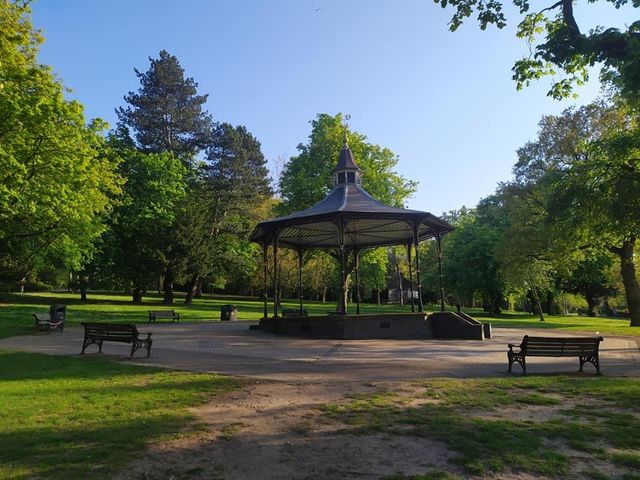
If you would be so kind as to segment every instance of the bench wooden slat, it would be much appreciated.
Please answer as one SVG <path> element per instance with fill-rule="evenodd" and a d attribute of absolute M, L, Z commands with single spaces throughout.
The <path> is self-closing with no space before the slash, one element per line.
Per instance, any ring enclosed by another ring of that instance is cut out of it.
<path fill-rule="evenodd" d="M 156 321 L 158 319 L 167 318 L 171 318 L 173 322 L 180 321 L 180 314 L 174 310 L 149 310 L 148 322 Z"/>

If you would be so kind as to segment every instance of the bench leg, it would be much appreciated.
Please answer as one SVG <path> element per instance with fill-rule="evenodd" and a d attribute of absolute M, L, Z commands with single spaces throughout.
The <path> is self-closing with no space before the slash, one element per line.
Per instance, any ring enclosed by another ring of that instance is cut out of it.
<path fill-rule="evenodd" d="M 133 343 L 132 341 L 132 346 L 129 358 L 130 359 L 132 358 L 134 354 L 138 347 L 137 343 L 134 341 Z"/>
<path fill-rule="evenodd" d="M 599 355 L 597 354 L 591 354 L 593 355 L 581 356 L 579 357 L 580 363 L 580 372 L 583 372 L 583 368 L 584 364 L 588 362 L 593 364 L 596 369 L 597 373 L 597 375 L 601 375 L 601 373 L 599 363 Z"/>
<path fill-rule="evenodd" d="M 149 340 L 146 345 L 147 352 L 147 356 L 145 357 L 149 358 L 152 344 L 152 342 L 153 341 Z"/>
<path fill-rule="evenodd" d="M 508 368 L 508 372 L 511 373 L 512 371 L 512 364 L 517 363 L 522 367 L 524 376 L 526 373 L 526 365 L 525 358 L 523 355 L 509 351 L 507 353 L 509 365 Z"/>
<path fill-rule="evenodd" d="M 85 353 L 86 348 L 91 345 L 94 344 L 98 345 L 99 349 L 99 352 L 101 352 L 102 342 L 94 339 L 88 338 L 90 339 L 84 338 L 83 343 L 81 354 Z"/>

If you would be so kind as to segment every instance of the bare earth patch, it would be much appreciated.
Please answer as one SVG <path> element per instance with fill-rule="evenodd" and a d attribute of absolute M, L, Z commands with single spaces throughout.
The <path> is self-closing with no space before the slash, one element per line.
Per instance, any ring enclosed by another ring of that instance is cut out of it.
<path fill-rule="evenodd" d="M 118 478 L 151 480 L 206 479 L 339 479 L 373 478 L 400 473 L 407 475 L 423 474 L 430 469 L 442 469 L 461 474 L 458 468 L 447 463 L 450 453 L 443 443 L 418 437 L 377 434 L 367 435 L 353 435 L 342 432 L 342 425 L 320 414 L 319 406 L 340 401 L 349 395 L 377 390 L 370 384 L 351 384 L 339 383 L 303 384 L 258 381 L 243 389 L 215 399 L 211 403 L 192 410 L 199 427 L 197 432 L 153 445 L 142 459 L 132 463 Z"/>
<path fill-rule="evenodd" d="M 321 406 L 347 404 L 355 398 L 366 398 L 368 393 L 394 392 L 394 400 L 407 407 L 417 407 L 427 404 L 440 404 L 442 400 L 423 396 L 423 386 L 416 382 L 335 382 L 307 383 L 254 380 L 241 389 L 216 398 L 209 403 L 191 410 L 195 419 L 189 433 L 177 433 L 174 438 L 152 444 L 141 460 L 134 461 L 118 478 L 147 480 L 218 479 L 274 480 L 279 479 L 376 479 L 395 474 L 424 475 L 430 472 L 447 472 L 456 478 L 479 478 L 531 480 L 545 477 L 523 472 L 497 472 L 488 477 L 473 477 L 450 459 L 458 454 L 444 443 L 421 436 L 405 434 L 400 424 L 393 434 L 360 432 L 353 434 L 336 417 L 324 414 Z M 543 405 L 522 403 L 468 412 L 475 418 L 494 421 L 502 420 L 536 424 L 555 419 L 586 423 L 602 420 L 572 416 L 567 413 L 579 403 L 588 405 L 591 400 L 568 398 L 547 392 L 544 397 L 558 403 Z M 572 449 L 564 440 L 549 440 L 549 448 L 562 453 L 571 459 L 571 478 L 620 478 L 625 471 L 613 463 L 588 453 Z M 523 392 L 515 389 L 508 394 L 518 397 Z"/>

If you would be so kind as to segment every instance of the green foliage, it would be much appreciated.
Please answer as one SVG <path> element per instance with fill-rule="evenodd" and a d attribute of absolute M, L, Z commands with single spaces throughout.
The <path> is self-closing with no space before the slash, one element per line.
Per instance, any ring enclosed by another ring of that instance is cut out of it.
<path fill-rule="evenodd" d="M 387 273 L 389 266 L 389 256 L 386 248 L 377 248 L 365 252 L 361 254 L 359 276 L 363 294 L 363 300 L 369 296 L 370 292 L 375 291 L 380 291 L 385 289 L 387 284 Z"/>
<path fill-rule="evenodd" d="M 181 162 L 171 153 L 144 153 L 135 149 L 126 148 L 117 150 L 119 155 L 123 160 L 119 167 L 120 174 L 126 179 L 123 189 L 123 194 L 111 218 L 110 227 L 102 239 L 101 254 L 97 260 L 97 268 L 102 270 L 104 276 L 113 275 L 125 288 L 132 287 L 134 291 L 140 292 L 154 284 L 162 273 L 168 261 L 167 252 L 174 237 L 174 231 L 178 213 L 178 206 L 183 204 L 186 198 L 187 186 L 185 178 L 187 171 Z"/>
<path fill-rule="evenodd" d="M 124 444 L 128 453 L 142 452 L 149 441 L 160 440 L 170 435 L 186 435 L 194 431 L 193 416 L 187 409 L 208 401 L 214 396 L 239 387 L 242 383 L 233 379 L 207 374 L 196 374 L 122 365 L 118 363 L 100 360 L 86 360 L 31 354 L 0 352 L 0 377 L 3 387 L 0 393 L 0 402 L 3 406 L 3 414 L 0 420 L 0 477 L 16 479 L 39 478 L 61 479 L 72 478 L 110 478 L 132 458 L 122 454 Z"/>
<path fill-rule="evenodd" d="M 488 197 L 482 201 L 474 211 L 464 208 L 444 216 L 456 228 L 442 239 L 443 261 L 443 274 L 445 293 L 457 304 L 469 304 L 476 294 L 482 298 L 482 303 L 487 310 L 499 314 L 507 291 L 507 286 L 499 264 L 495 256 L 497 246 L 503 236 L 505 218 L 497 197 Z M 424 251 L 422 259 L 423 285 L 432 292 L 439 290 L 435 241 Z"/>
<path fill-rule="evenodd" d="M 98 119 L 86 126 L 82 107 L 78 102 L 64 100 L 64 88 L 48 67 L 37 64 L 36 59 L 41 38 L 31 27 L 29 7 L 17 2 L 2 0 L 0 4 L 0 157 L 0 270 L 3 277 L 18 278 L 55 265 L 76 268 L 90 255 L 93 240 L 103 231 L 103 217 L 110 209 L 113 196 L 117 194 L 119 181 L 114 171 L 117 160 L 108 155 L 101 134 L 106 125 Z"/>
<path fill-rule="evenodd" d="M 592 249 L 590 251 L 586 251 L 584 257 L 577 263 L 569 274 L 562 279 L 562 286 L 564 290 L 582 294 L 588 302 L 589 316 L 596 316 L 595 307 L 599 300 L 615 293 L 616 284 L 613 269 L 613 260 L 611 255 L 608 251 Z"/>
<path fill-rule="evenodd" d="M 120 126 L 126 132 L 132 131 L 138 147 L 147 152 L 172 152 L 179 156 L 185 163 L 189 163 L 197 152 L 205 146 L 211 135 L 212 123 L 211 116 L 201 109 L 207 100 L 207 95 L 197 95 L 197 84 L 191 77 L 185 77 L 184 71 L 177 58 L 165 50 L 161 50 L 157 59 L 149 57 L 150 65 L 148 71 L 144 72 L 134 69 L 141 85 L 138 93 L 130 92 L 124 97 L 128 105 L 117 109 Z"/>
<path fill-rule="evenodd" d="M 345 131 L 342 114 L 338 113 L 334 116 L 320 114 L 311 122 L 312 128 L 308 144 L 298 144 L 299 154 L 289 160 L 285 166 L 279 181 L 279 189 L 283 201 L 279 208 L 280 214 L 286 214 L 305 209 L 322 200 L 333 187 L 332 173 L 336 165 L 343 142 Z M 402 207 L 409 196 L 415 192 L 416 184 L 395 173 L 394 169 L 398 162 L 398 157 L 388 149 L 377 145 L 367 143 L 364 135 L 346 130 L 348 141 L 357 163 L 363 172 L 363 187 L 375 198 L 389 205 Z"/>
<path fill-rule="evenodd" d="M 531 52 L 529 56 L 515 62 L 512 70 L 518 89 L 544 77 L 552 77 L 552 83 L 548 95 L 557 99 L 565 98 L 574 95 L 574 86 L 583 84 L 588 78 L 588 68 L 597 65 L 602 66 L 601 79 L 619 89 L 626 98 L 638 100 L 640 95 L 640 20 L 626 25 L 626 30 L 599 26 L 586 34 L 581 32 L 575 18 L 573 0 L 562 0 L 548 3 L 545 8 L 530 13 L 532 3 L 528 0 L 513 0 L 513 5 L 518 8 L 522 17 L 517 30 L 517 37 L 527 42 Z M 508 24 L 503 10 L 504 2 L 493 0 L 434 0 L 444 8 L 451 6 L 455 11 L 449 26 L 451 31 L 457 30 L 466 19 L 476 12 L 479 25 L 483 31 L 490 24 L 502 29 Z M 640 4 L 634 0 L 606 0 L 616 8 L 631 6 L 637 9 Z"/>

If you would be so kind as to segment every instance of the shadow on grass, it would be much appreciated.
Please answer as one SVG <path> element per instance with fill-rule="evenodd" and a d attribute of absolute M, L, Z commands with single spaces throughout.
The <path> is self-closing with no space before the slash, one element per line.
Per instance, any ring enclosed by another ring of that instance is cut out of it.
<path fill-rule="evenodd" d="M 55 479 L 84 478 L 104 478 L 143 453 L 149 440 L 174 432 L 180 431 L 189 420 L 188 414 L 147 414 L 135 420 L 126 420 L 122 418 L 103 419 L 104 423 L 82 422 L 75 427 L 55 426 L 47 428 L 38 427 L 11 432 L 0 432 L 0 462 L 17 472 L 23 471 L 23 474 L 15 473 L 8 478 L 22 479 L 39 478 Z"/>
<path fill-rule="evenodd" d="M 21 479 L 32 478 L 66 479 L 71 478 L 108 478 L 125 464 L 130 462 L 143 453 L 148 442 L 187 430 L 192 417 L 187 408 L 208 401 L 213 395 L 239 387 L 242 383 L 234 379 L 212 375 L 167 371 L 153 368 L 129 366 L 101 360 L 83 360 L 32 354 L 0 352 L 0 380 L 3 384 L 0 394 L 0 403 L 3 407 L 3 414 L 0 418 L 0 477 Z"/>

